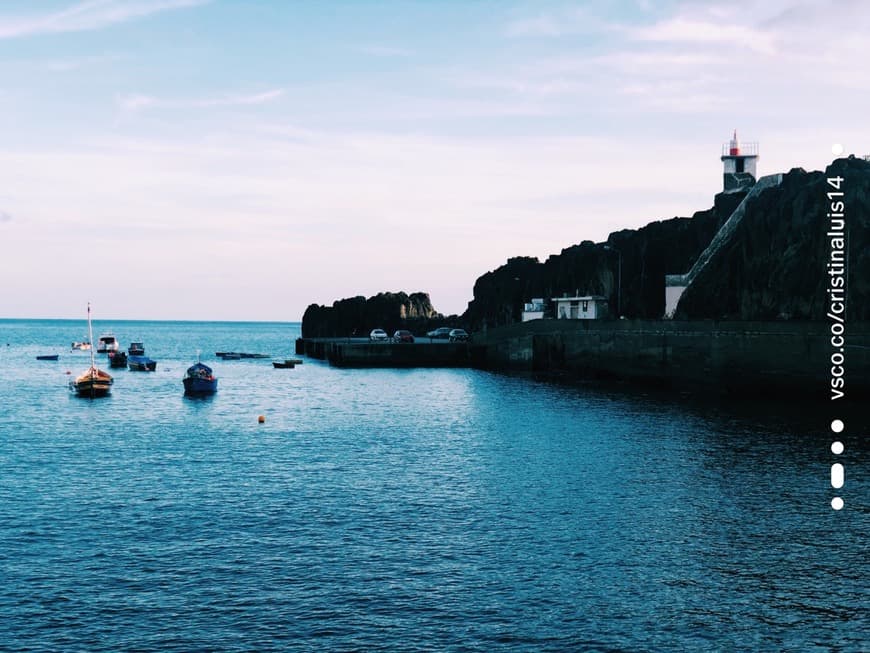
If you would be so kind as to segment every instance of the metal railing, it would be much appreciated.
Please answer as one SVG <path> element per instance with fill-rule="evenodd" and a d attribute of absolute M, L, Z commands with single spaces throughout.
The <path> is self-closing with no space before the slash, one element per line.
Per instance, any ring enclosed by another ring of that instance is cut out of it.
<path fill-rule="evenodd" d="M 758 156 L 759 146 L 758 142 L 738 142 L 738 154 L 731 154 L 731 142 L 727 142 L 722 145 L 722 156 Z"/>

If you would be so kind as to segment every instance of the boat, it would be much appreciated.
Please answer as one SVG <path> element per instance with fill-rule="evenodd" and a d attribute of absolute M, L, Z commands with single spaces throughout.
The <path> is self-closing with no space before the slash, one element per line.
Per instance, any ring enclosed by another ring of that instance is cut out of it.
<path fill-rule="evenodd" d="M 108 354 L 109 368 L 125 368 L 127 365 L 127 355 L 122 349 L 117 351 L 109 351 Z"/>
<path fill-rule="evenodd" d="M 91 398 L 102 397 L 110 394 L 113 381 L 113 377 L 106 372 L 96 367 L 93 348 L 91 351 L 91 365 L 87 370 L 70 382 L 70 389 L 79 396 Z M 88 320 L 89 342 L 93 340 L 90 313 L 90 305 L 88 302 Z"/>
<path fill-rule="evenodd" d="M 40 355 L 36 356 L 37 361 L 38 360 L 47 361 L 56 361 L 60 358 L 58 354 L 54 354 L 52 355 Z"/>
<path fill-rule="evenodd" d="M 274 368 L 281 369 L 293 369 L 297 364 L 301 364 L 303 361 L 300 359 L 292 358 L 294 359 L 286 359 L 283 361 L 273 361 L 272 363 Z"/>
<path fill-rule="evenodd" d="M 267 354 L 238 352 L 215 352 L 216 356 L 225 360 L 252 359 L 262 359 L 271 357 Z"/>
<path fill-rule="evenodd" d="M 237 352 L 216 352 L 216 356 L 224 360 L 237 360 L 241 359 L 242 355 Z"/>
<path fill-rule="evenodd" d="M 75 341 L 71 343 L 71 350 L 80 350 L 85 351 L 91 349 L 91 344 L 89 341 L 75 342 Z"/>
<path fill-rule="evenodd" d="M 186 395 L 208 395 L 213 394 L 217 391 L 218 379 L 214 376 L 212 368 L 199 361 L 188 368 L 183 379 L 183 383 Z"/>
<path fill-rule="evenodd" d="M 107 353 L 119 350 L 119 344 L 114 335 L 109 332 L 106 332 L 99 337 L 97 347 L 97 353 Z"/>
<path fill-rule="evenodd" d="M 130 356 L 144 356 L 145 352 L 144 346 L 142 342 L 131 342 L 131 343 L 127 351 Z"/>
<path fill-rule="evenodd" d="M 135 355 L 130 355 L 128 358 L 128 365 L 130 370 L 135 371 L 156 371 L 157 361 L 145 356 Z"/>

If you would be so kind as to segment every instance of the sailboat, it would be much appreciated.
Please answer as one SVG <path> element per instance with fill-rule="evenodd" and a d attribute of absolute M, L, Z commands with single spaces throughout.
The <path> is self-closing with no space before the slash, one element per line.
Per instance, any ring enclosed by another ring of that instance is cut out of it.
<path fill-rule="evenodd" d="M 70 382 L 70 387 L 78 396 L 83 397 L 93 398 L 106 396 L 110 393 L 113 382 L 112 376 L 96 367 L 93 348 L 90 349 L 91 361 L 91 366 L 74 380 Z M 93 342 L 90 312 L 90 303 L 88 303 L 88 328 L 89 342 Z"/>

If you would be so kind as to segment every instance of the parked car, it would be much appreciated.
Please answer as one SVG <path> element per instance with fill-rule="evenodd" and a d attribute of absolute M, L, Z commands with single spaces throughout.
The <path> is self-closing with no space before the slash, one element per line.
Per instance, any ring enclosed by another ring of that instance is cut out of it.
<path fill-rule="evenodd" d="M 463 329 L 451 329 L 448 336 L 450 342 L 468 341 L 470 335 Z"/>
<path fill-rule="evenodd" d="M 386 332 L 382 329 L 375 329 L 370 332 L 370 337 L 369 335 L 371 341 L 388 341 L 389 337 Z"/>
<path fill-rule="evenodd" d="M 406 330 L 397 330 L 392 337 L 395 342 L 401 342 L 414 343 L 414 336 L 410 331 Z"/>
<path fill-rule="evenodd" d="M 432 338 L 444 339 L 448 339 L 450 333 L 452 329 L 449 327 L 441 327 L 427 333 L 427 337 Z"/>

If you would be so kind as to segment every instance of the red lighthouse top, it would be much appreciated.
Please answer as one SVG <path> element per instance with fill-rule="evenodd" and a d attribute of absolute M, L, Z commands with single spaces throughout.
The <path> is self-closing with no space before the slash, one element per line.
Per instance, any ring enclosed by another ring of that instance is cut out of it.
<path fill-rule="evenodd" d="M 731 140 L 729 144 L 729 156 L 740 156 L 740 148 L 736 129 L 735 129 Z"/>

